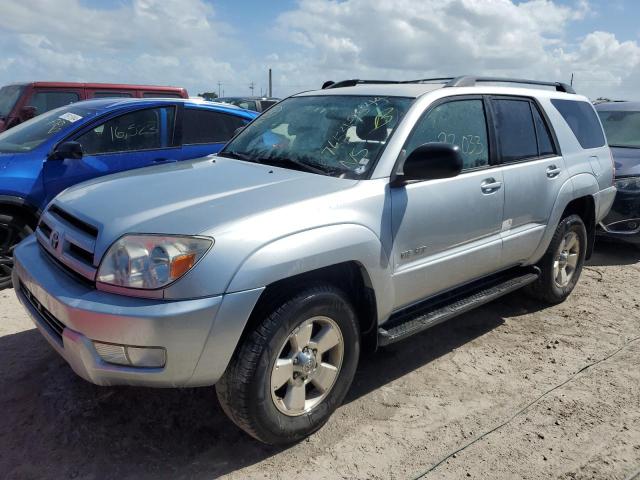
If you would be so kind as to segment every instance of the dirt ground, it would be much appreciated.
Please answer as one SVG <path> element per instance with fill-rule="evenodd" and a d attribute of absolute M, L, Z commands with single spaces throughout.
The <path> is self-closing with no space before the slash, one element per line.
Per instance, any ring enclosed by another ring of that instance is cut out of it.
<path fill-rule="evenodd" d="M 96 387 L 77 377 L 39 335 L 17 303 L 13 291 L 0 292 L 0 479 L 134 479 L 291 478 L 454 479 L 632 479 L 640 468 L 640 250 L 624 246 L 601 244 L 571 298 L 562 305 L 544 309 L 521 294 L 513 294 L 397 345 L 361 359 L 360 369 L 346 402 L 323 429 L 308 440 L 285 450 L 263 446 L 240 432 L 221 412 L 213 388 L 165 390 Z M 427 473 L 431 467 L 447 456 L 446 461 Z"/>

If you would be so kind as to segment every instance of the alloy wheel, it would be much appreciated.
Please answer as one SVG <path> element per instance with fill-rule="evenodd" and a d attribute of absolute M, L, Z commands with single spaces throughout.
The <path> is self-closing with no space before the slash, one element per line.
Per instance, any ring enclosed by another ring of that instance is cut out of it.
<path fill-rule="evenodd" d="M 273 402 L 279 411 L 288 416 L 298 416 L 310 411 L 324 400 L 333 387 L 339 375 L 344 355 L 344 342 L 341 330 L 335 321 L 326 316 L 316 316 L 305 321 L 291 332 L 281 348 L 272 368 L 270 387 Z"/>
<path fill-rule="evenodd" d="M 566 234 L 561 242 L 554 258 L 553 269 L 554 281 L 558 287 L 563 288 L 567 286 L 572 279 L 578 263 L 580 252 L 580 240 L 578 236 L 575 232 L 571 231 Z"/>

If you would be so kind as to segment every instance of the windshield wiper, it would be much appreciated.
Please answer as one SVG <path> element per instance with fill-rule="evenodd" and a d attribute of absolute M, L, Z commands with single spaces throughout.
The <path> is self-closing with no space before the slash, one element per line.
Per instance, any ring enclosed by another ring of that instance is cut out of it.
<path fill-rule="evenodd" d="M 624 145 L 620 145 L 610 144 L 609 146 L 613 148 L 625 148 L 636 149 L 640 149 L 640 146 Z"/>
<path fill-rule="evenodd" d="M 281 156 L 271 156 L 273 157 L 268 157 L 256 159 L 259 163 L 268 164 L 275 166 L 285 165 L 287 164 L 292 166 L 295 168 L 311 173 L 326 175 L 327 171 L 319 166 L 314 166 L 310 164 L 293 159 L 293 158 Z"/>
<path fill-rule="evenodd" d="M 223 151 L 216 154 L 219 156 L 227 158 L 236 159 L 247 161 L 256 161 L 252 156 L 248 154 L 243 152 L 229 151 Z"/>

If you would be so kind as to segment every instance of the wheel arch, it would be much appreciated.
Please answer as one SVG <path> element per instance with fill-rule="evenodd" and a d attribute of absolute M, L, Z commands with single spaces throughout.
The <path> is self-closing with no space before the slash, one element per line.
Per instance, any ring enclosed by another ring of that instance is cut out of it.
<path fill-rule="evenodd" d="M 0 212 L 6 212 L 19 215 L 29 221 L 29 224 L 34 230 L 37 225 L 40 215 L 40 210 L 25 199 L 21 197 L 10 195 L 0 195 Z"/>

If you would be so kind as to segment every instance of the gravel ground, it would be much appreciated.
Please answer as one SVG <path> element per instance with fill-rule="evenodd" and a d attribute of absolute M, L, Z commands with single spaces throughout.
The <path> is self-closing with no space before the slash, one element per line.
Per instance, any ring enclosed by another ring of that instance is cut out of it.
<path fill-rule="evenodd" d="M 568 302 L 544 310 L 518 292 L 362 360 L 360 369 L 347 400 L 321 431 L 300 444 L 284 450 L 262 446 L 240 432 L 222 413 L 212 388 L 167 390 L 95 387 L 77 377 L 33 328 L 11 291 L 0 292 L 0 478 L 17 479 L 53 478 L 57 479 L 194 478 L 315 478 L 430 479 L 539 479 L 543 478 L 627 480 L 640 468 L 640 249 L 602 243 Z"/>

